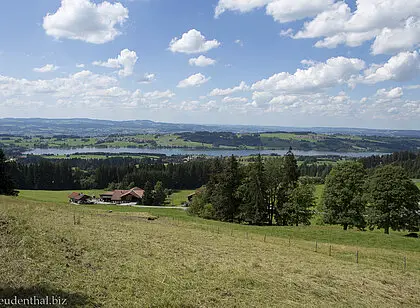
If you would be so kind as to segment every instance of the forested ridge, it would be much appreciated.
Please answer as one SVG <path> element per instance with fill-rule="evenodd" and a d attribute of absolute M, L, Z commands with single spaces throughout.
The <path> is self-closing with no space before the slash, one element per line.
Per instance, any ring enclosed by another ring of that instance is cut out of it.
<path fill-rule="evenodd" d="M 187 161 L 180 159 L 160 157 L 156 159 L 131 157 L 116 157 L 104 159 L 46 159 L 36 156 L 28 156 L 27 158 L 9 161 L 6 166 L 18 188 L 25 189 L 67 190 L 72 189 L 104 189 L 112 183 L 117 187 L 124 188 L 134 182 L 136 186 L 143 187 L 148 180 L 154 184 L 158 181 L 162 181 L 165 187 L 176 189 L 195 189 L 207 183 L 214 172 L 215 162 L 221 162 L 227 158 L 198 158 Z M 381 165 L 395 164 L 403 167 L 411 178 L 420 178 L 420 153 L 409 152 L 405 151 L 382 156 L 373 156 L 359 159 L 366 169 L 371 169 Z M 311 183 L 322 183 L 335 164 L 340 161 L 340 157 L 331 157 L 329 161 L 313 157 L 299 157 L 298 171 L 301 176 Z M 247 164 L 256 159 L 252 157 L 248 159 L 238 158 L 240 164 Z M 271 159 L 265 155 L 264 160 Z"/>

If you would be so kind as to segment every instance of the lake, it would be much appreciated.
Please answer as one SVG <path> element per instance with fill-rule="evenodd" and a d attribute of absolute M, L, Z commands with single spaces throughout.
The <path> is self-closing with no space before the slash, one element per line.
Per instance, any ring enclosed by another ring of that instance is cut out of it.
<path fill-rule="evenodd" d="M 66 155 L 80 153 L 78 154 L 91 153 L 105 153 L 109 154 L 128 153 L 139 154 L 143 153 L 154 154 L 164 154 L 168 156 L 177 155 L 195 155 L 218 156 L 229 156 L 233 155 L 238 156 L 246 156 L 259 154 L 264 155 L 269 155 L 271 154 L 284 155 L 288 150 L 252 150 L 248 149 L 240 150 L 218 149 L 199 149 L 177 148 L 103 148 L 87 147 L 85 148 L 61 149 L 50 148 L 44 149 L 34 149 L 23 153 L 25 154 L 44 155 Z M 383 155 L 389 153 L 367 152 L 340 152 L 318 151 L 299 151 L 297 150 L 292 152 L 297 156 L 333 156 L 331 155 L 350 157 L 367 157 L 373 155 Z"/>

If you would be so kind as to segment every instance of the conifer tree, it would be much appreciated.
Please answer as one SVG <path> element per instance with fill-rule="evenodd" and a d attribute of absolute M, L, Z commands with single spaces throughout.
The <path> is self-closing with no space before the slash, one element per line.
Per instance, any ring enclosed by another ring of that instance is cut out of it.
<path fill-rule="evenodd" d="M 9 171 L 7 167 L 6 158 L 3 151 L 0 148 L 0 195 L 17 195 L 18 193 L 15 189 L 15 185 L 10 175 Z"/>
<path fill-rule="evenodd" d="M 153 205 L 154 197 L 153 186 L 150 181 L 145 182 L 144 193 L 142 200 L 142 203 L 145 205 Z"/>
<path fill-rule="evenodd" d="M 242 198 L 242 204 L 240 208 L 240 215 L 242 219 L 252 224 L 262 225 L 263 224 L 268 223 L 269 217 L 268 202 L 266 185 L 264 173 L 264 167 L 263 160 L 259 154 L 255 162 L 251 164 L 249 172 L 244 184 L 239 188 L 239 194 Z"/>

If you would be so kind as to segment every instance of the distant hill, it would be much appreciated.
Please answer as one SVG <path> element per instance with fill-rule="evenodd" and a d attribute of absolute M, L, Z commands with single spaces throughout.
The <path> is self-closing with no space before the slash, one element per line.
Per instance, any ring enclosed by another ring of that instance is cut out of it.
<path fill-rule="evenodd" d="M 62 135 L 89 136 L 103 136 L 113 134 L 165 133 L 195 132 L 199 131 L 220 132 L 250 133 L 265 132 L 312 132 L 320 134 L 333 134 L 374 136 L 407 137 L 420 138 L 420 130 L 383 130 L 379 129 L 345 128 L 315 127 L 306 128 L 275 126 L 233 125 L 211 125 L 189 124 L 168 123 L 145 120 L 119 121 L 87 119 L 78 118 L 68 119 L 21 118 L 4 118 L 0 120 L 0 134 L 13 135 L 41 135 L 45 136 Z"/>

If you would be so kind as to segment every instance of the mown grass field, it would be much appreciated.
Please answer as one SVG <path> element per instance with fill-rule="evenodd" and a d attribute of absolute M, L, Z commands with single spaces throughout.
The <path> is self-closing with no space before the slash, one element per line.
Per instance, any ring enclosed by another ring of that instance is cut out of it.
<path fill-rule="evenodd" d="M 21 190 L 18 199 L 35 201 L 42 202 L 50 202 L 62 204 L 68 202 L 68 195 L 74 191 L 56 191 L 34 190 Z M 196 190 L 177 190 L 172 193 L 167 199 L 165 205 L 172 206 L 180 206 L 187 201 L 187 196 Z M 83 190 L 82 192 L 90 196 L 98 196 L 105 191 L 103 190 Z"/>
<path fill-rule="evenodd" d="M 137 208 L 95 205 L 87 206 L 69 205 L 66 198 L 60 202 L 47 192 L 24 192 L 17 198 L 0 196 L 0 278 L 0 297 L 19 295 L 58 295 L 68 299 L 72 307 L 326 307 L 416 307 L 420 305 L 420 240 L 403 237 L 405 233 L 393 232 L 388 236 L 379 231 L 363 232 L 352 230 L 345 232 L 335 226 L 286 227 L 261 227 L 229 224 L 192 217 L 182 210 Z M 403 269 L 403 257 L 407 257 L 407 270 Z M 355 262 L 355 252 L 359 250 L 359 264 Z M 146 220 L 149 216 L 160 217 L 154 221 Z M 319 246 L 315 253 L 315 240 Z"/>
<path fill-rule="evenodd" d="M 188 195 L 189 195 L 195 192 L 195 190 L 176 190 L 178 191 L 174 191 L 171 195 L 167 197 L 167 202 L 166 200 L 167 205 L 176 206 L 180 206 L 188 200 Z"/>

